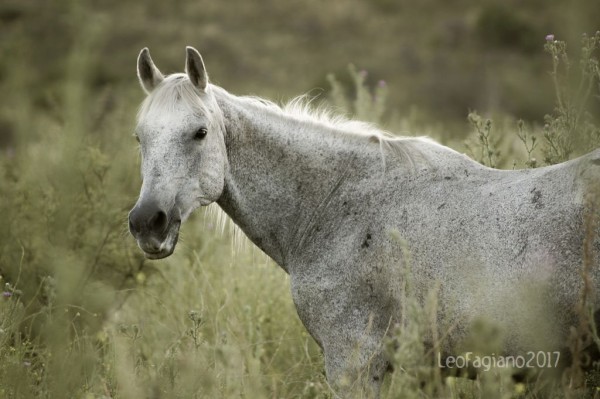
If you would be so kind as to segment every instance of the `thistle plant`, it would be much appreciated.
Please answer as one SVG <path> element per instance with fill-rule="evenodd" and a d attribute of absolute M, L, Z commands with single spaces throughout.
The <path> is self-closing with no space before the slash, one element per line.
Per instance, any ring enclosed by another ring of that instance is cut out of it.
<path fill-rule="evenodd" d="M 519 139 L 523 144 L 527 153 L 527 159 L 524 164 L 529 168 L 534 168 L 538 166 L 536 158 L 532 156 L 533 151 L 535 150 L 538 144 L 537 138 L 534 134 L 529 132 L 525 123 L 522 119 L 517 122 L 517 135 Z"/>
<path fill-rule="evenodd" d="M 197 350 L 199 348 L 203 341 L 202 333 L 201 328 L 203 324 L 203 319 L 202 321 L 201 313 L 195 310 L 191 310 L 188 314 L 188 316 L 192 323 L 192 327 L 188 331 L 188 333 L 194 342 L 194 346 Z"/>
<path fill-rule="evenodd" d="M 494 168 L 497 166 L 497 160 L 500 155 L 500 151 L 497 149 L 498 141 L 492 138 L 492 120 L 483 118 L 475 112 L 470 112 L 468 116 L 468 121 L 475 130 L 479 143 L 479 154 L 476 158 L 477 161 L 489 167 Z M 471 153 L 475 154 L 476 151 L 466 142 L 466 147 Z"/>
<path fill-rule="evenodd" d="M 543 157 L 543 164 L 550 165 L 566 161 L 574 155 L 580 155 L 600 147 L 600 127 L 591 110 L 591 100 L 597 96 L 596 90 L 600 91 L 600 65 L 599 61 L 600 41 L 600 31 L 591 36 L 583 35 L 581 43 L 581 54 L 577 68 L 569 58 L 566 42 L 558 40 L 551 34 L 547 35 L 544 49 L 552 57 L 552 68 L 550 72 L 554 88 L 556 103 L 552 113 L 545 115 L 543 127 L 540 134 L 543 138 L 541 146 L 536 134 L 536 127 L 528 128 L 524 121 L 518 120 L 516 135 L 524 147 L 527 157 L 523 162 L 527 168 L 534 168 L 541 165 L 534 155 L 538 150 Z M 477 145 L 465 143 L 466 148 L 478 162 L 490 167 L 496 167 L 504 162 L 499 149 L 500 138 L 490 119 L 485 119 L 475 112 L 471 112 L 467 117 L 477 136 Z M 521 163 L 515 160 L 514 165 Z"/>
<path fill-rule="evenodd" d="M 567 52 L 567 45 L 564 41 L 556 40 L 554 35 L 547 35 L 544 49 L 552 57 L 552 67 L 551 74 L 555 90 L 556 102 L 553 113 L 545 116 L 543 132 L 546 145 L 543 151 L 545 164 L 554 164 L 568 160 L 574 152 L 585 152 L 597 147 L 600 143 L 600 128 L 595 125 L 592 115 L 588 111 L 589 101 L 595 87 L 600 84 L 600 70 L 598 58 L 598 51 L 600 43 L 600 30 L 592 36 L 583 35 L 581 43 L 581 56 L 578 69 L 574 69 Z"/>

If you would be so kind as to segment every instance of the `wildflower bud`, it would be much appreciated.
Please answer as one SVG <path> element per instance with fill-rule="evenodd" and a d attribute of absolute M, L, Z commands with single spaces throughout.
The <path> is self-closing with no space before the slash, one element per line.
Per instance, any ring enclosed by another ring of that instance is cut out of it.
<path fill-rule="evenodd" d="M 472 112 L 468 114 L 468 121 L 472 124 L 477 124 L 481 120 L 480 116 L 476 113 L 474 112 Z"/>
<path fill-rule="evenodd" d="M 96 339 L 100 342 L 106 342 L 108 338 L 108 333 L 104 330 L 100 330 L 96 335 Z"/>
<path fill-rule="evenodd" d="M 545 40 L 549 42 L 551 42 L 555 40 L 555 38 L 554 34 L 548 34 L 547 36 L 546 34 Z"/>
<path fill-rule="evenodd" d="M 140 272 L 136 274 L 136 282 L 139 284 L 143 284 L 145 282 L 146 278 L 145 274 L 142 272 Z"/>
<path fill-rule="evenodd" d="M 525 392 L 526 388 L 524 384 L 522 383 L 516 383 L 514 387 L 515 393 L 517 393 L 519 395 L 523 394 Z"/>
<path fill-rule="evenodd" d="M 363 78 L 363 79 L 367 77 L 368 76 L 368 72 L 364 69 L 359 72 L 359 76 Z"/>
<path fill-rule="evenodd" d="M 197 323 L 197 324 L 201 322 L 201 316 L 199 312 L 194 310 L 192 310 L 188 313 L 188 317 L 193 321 L 191 322 Z"/>
<path fill-rule="evenodd" d="M 385 86 L 387 85 L 385 80 L 380 80 L 378 83 L 378 87 L 381 88 L 387 87 Z"/>

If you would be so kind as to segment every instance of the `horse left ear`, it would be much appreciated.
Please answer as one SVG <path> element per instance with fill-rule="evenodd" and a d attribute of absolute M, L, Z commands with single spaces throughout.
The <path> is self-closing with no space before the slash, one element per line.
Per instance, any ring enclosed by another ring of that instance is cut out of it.
<path fill-rule="evenodd" d="M 206 89 L 208 82 L 208 77 L 202 58 L 200 54 L 195 48 L 189 46 L 185 48 L 187 53 L 186 61 L 186 65 L 185 69 L 188 76 L 193 85 L 200 90 L 203 91 Z"/>

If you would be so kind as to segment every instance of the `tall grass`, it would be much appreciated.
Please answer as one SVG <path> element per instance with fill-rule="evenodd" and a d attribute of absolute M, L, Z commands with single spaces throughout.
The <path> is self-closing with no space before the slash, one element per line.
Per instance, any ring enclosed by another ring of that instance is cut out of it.
<path fill-rule="evenodd" d="M 0 238 L 0 273 L 4 286 L 4 297 L 0 306 L 3 315 L 0 339 L 0 390 L 7 397 L 71 397 L 92 384 L 96 375 L 98 350 L 94 337 L 105 321 L 109 311 L 119 301 L 124 300 L 123 289 L 132 285 L 132 277 L 143 265 L 142 258 L 124 238 L 126 231 L 122 216 L 134 194 L 135 153 L 122 144 L 125 137 L 120 137 L 125 115 L 119 112 L 108 112 L 104 103 L 113 93 L 95 93 L 91 91 L 86 72 L 93 60 L 90 50 L 98 36 L 97 27 L 91 23 L 84 37 L 86 41 L 77 44 L 66 66 L 70 77 L 64 84 L 60 104 L 43 113 L 25 96 L 18 97 L 11 117 L 14 127 L 15 144 L 10 154 L 0 159 L 1 186 L 0 211 L 3 216 Z M 26 92 L 27 75 L 35 72 L 23 63 L 23 68 L 10 70 L 15 83 L 14 92 Z"/>

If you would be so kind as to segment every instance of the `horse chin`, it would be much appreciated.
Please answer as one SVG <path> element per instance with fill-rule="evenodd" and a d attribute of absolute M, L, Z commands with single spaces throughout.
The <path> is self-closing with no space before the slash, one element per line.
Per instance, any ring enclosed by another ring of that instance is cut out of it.
<path fill-rule="evenodd" d="M 152 260 L 156 260 L 165 258 L 173 254 L 177 243 L 179 234 L 180 222 L 176 222 L 170 227 L 167 235 L 163 241 L 160 245 L 159 249 L 155 251 L 150 251 L 145 249 L 143 245 L 139 245 L 143 252 L 146 258 Z"/>

